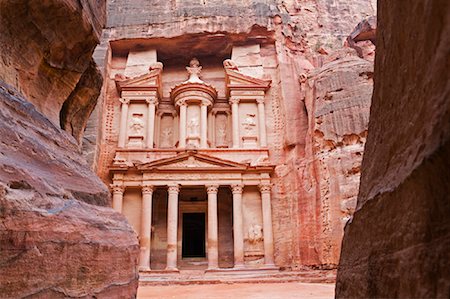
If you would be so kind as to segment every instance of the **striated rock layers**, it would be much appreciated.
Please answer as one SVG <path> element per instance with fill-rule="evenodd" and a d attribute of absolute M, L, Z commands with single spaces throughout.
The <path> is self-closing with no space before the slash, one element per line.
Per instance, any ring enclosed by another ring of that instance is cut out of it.
<path fill-rule="evenodd" d="M 82 120 L 87 119 L 94 104 L 102 81 L 89 59 L 104 21 L 104 1 L 0 1 L 1 46 L 0 73 L 0 274 L 0 298 L 32 298 L 82 298 L 86 297 L 109 298 L 118 297 L 129 298 L 135 296 L 137 285 L 136 263 L 139 249 L 136 235 L 124 217 L 111 209 L 108 189 L 92 171 L 79 153 L 79 145 L 70 133 L 82 134 Z M 58 127 L 61 108 L 66 100 L 64 122 L 70 129 L 68 133 Z"/>
<path fill-rule="evenodd" d="M 220 63 L 234 54 L 239 69 L 258 69 L 272 82 L 265 108 L 270 164 L 274 165 L 272 203 L 276 265 L 286 269 L 296 269 L 304 267 L 333 268 L 337 265 L 342 234 L 342 227 L 354 210 L 359 180 L 359 169 L 367 128 L 372 82 L 373 45 L 362 45 L 356 37 L 353 44 L 362 48 L 362 60 L 354 49 L 344 46 L 346 40 L 357 24 L 376 13 L 374 0 L 354 1 L 348 0 L 330 1 L 326 0 L 280 1 L 275 0 L 216 1 L 133 1 L 117 0 L 108 4 L 108 21 L 99 45 L 94 54 L 95 60 L 103 69 L 105 76 L 100 102 L 87 125 L 88 137 L 83 142 L 83 151 L 99 175 L 105 182 L 109 182 L 108 166 L 112 164 L 117 146 L 119 124 L 113 121 L 120 110 L 120 103 L 114 80 L 116 73 L 123 73 L 133 63 L 147 71 L 149 65 L 132 55 L 156 48 L 158 55 L 151 58 L 164 63 L 165 75 L 176 65 L 183 68 L 194 55 L 203 62 L 216 61 Z M 214 69 L 212 77 L 220 77 L 224 70 Z M 181 76 L 176 80 L 185 80 Z"/>
<path fill-rule="evenodd" d="M 425 2 L 389 1 L 379 1 L 377 48 L 374 92 L 370 118 L 368 138 L 362 166 L 362 176 L 356 211 L 352 220 L 346 227 L 337 279 L 336 294 L 337 298 L 448 298 L 450 294 L 450 172 L 450 79 L 449 74 L 450 36 L 450 4 L 446 1 Z M 403 28 L 414 28 L 413 37 Z M 402 26 L 398 26 L 397 20 L 402 20 Z"/>

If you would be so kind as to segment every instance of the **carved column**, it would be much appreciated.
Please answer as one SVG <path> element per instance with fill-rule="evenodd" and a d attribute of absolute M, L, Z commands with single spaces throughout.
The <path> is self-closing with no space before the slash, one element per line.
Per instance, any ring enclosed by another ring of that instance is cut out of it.
<path fill-rule="evenodd" d="M 149 148 L 153 148 L 154 138 L 155 118 L 155 109 L 157 104 L 157 100 L 155 98 L 151 98 L 146 100 L 148 104 L 148 121 L 147 126 L 146 147 Z"/>
<path fill-rule="evenodd" d="M 208 198 L 208 269 L 218 269 L 218 218 L 217 201 L 218 185 L 209 185 L 211 186 L 206 186 L 207 190 Z"/>
<path fill-rule="evenodd" d="M 167 259 L 166 270 L 177 270 L 177 240 L 178 218 L 178 205 L 179 185 L 170 185 L 168 188 L 168 199 L 167 236 Z"/>
<path fill-rule="evenodd" d="M 239 148 L 239 107 L 238 109 L 239 103 L 239 99 L 233 98 L 232 97 L 229 101 L 232 107 L 232 132 L 233 148 Z"/>
<path fill-rule="evenodd" d="M 258 108 L 259 124 L 259 129 L 260 147 L 267 147 L 267 141 L 266 128 L 265 115 L 265 111 L 264 98 L 261 98 L 257 99 Z"/>
<path fill-rule="evenodd" d="M 150 269 L 151 240 L 152 207 L 152 196 L 154 187 L 149 185 L 144 185 L 142 188 L 142 206 L 141 219 L 140 242 L 140 257 L 139 262 L 140 270 L 147 271 L 151 270 Z"/>
<path fill-rule="evenodd" d="M 185 148 L 186 146 L 186 129 L 187 109 L 187 105 L 185 102 L 181 102 L 183 103 L 180 103 L 180 112 L 179 131 L 179 148 Z"/>
<path fill-rule="evenodd" d="M 122 213 L 123 199 L 124 190 L 125 190 L 124 186 L 121 184 L 115 183 L 111 185 L 111 186 L 113 193 L 113 200 L 112 205 L 113 209 L 120 213 Z"/>
<path fill-rule="evenodd" d="M 274 254 L 273 233 L 272 224 L 271 201 L 271 185 L 266 183 L 267 184 L 260 184 L 259 187 L 261 194 L 262 203 L 263 223 L 264 244 L 264 248 L 265 266 L 275 266 L 274 261 Z"/>
<path fill-rule="evenodd" d="M 127 124 L 128 116 L 128 108 L 130 100 L 124 98 L 120 98 L 121 106 L 120 122 L 119 133 L 118 147 L 123 148 L 125 147 L 126 137 Z"/>
<path fill-rule="evenodd" d="M 203 102 L 202 101 L 201 108 L 201 134 L 200 147 L 203 148 L 207 148 L 207 107 L 208 107 L 207 103 Z"/>
<path fill-rule="evenodd" d="M 234 268 L 240 268 L 244 267 L 244 241 L 243 222 L 242 203 L 242 199 L 243 185 L 232 185 L 233 201 L 233 221 L 234 243 Z"/>

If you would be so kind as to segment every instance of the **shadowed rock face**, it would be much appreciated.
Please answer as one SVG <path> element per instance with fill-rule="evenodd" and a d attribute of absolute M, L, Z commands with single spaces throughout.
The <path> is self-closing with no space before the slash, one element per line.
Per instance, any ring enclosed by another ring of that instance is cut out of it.
<path fill-rule="evenodd" d="M 98 297 L 110 298 L 114 296 L 130 298 L 136 295 L 137 279 L 136 263 L 139 249 L 136 235 L 124 217 L 110 209 L 110 197 L 108 189 L 92 171 L 79 153 L 79 146 L 71 134 L 79 138 L 83 131 L 83 126 L 95 104 L 101 84 L 101 78 L 91 60 L 91 54 L 97 42 L 99 33 L 104 23 L 105 1 L 9 1 L 0 1 L 1 56 L 0 63 L 0 272 L 1 296 L 9 298 L 32 296 L 37 298 Z M 59 115 L 63 106 L 61 122 L 69 133 L 59 128 Z"/>
<path fill-rule="evenodd" d="M 95 105 L 97 98 L 87 95 L 85 91 L 88 87 L 94 94 L 97 87 L 79 81 L 85 71 L 92 72 L 89 68 L 93 51 L 99 40 L 100 33 L 106 17 L 105 8 L 105 1 L 86 0 L 82 1 L 41 1 L 37 0 L 29 1 L 0 0 L 0 28 L 2 33 L 0 37 L 0 46 L 2 50 L 0 64 L 0 79 L 16 88 L 30 102 L 53 123 L 59 125 L 59 115 L 64 102 L 70 97 L 72 102 L 85 106 L 85 102 L 89 102 L 91 107 L 89 113 L 79 114 L 74 118 L 69 118 L 71 130 L 77 140 L 81 138 L 80 134 L 84 129 L 85 123 Z M 95 75 L 97 81 L 101 80 L 101 76 Z"/>
<path fill-rule="evenodd" d="M 369 126 L 369 133 L 362 165 L 362 176 L 356 211 L 353 220 L 346 226 L 335 292 L 338 298 L 359 298 L 366 297 L 389 298 L 447 298 L 450 294 L 450 204 L 449 196 L 450 118 L 449 56 L 450 52 L 450 4 L 446 1 L 425 2 L 391 1 L 379 1 L 377 48 L 374 91 Z M 413 34 L 403 28 L 415 28 Z"/>

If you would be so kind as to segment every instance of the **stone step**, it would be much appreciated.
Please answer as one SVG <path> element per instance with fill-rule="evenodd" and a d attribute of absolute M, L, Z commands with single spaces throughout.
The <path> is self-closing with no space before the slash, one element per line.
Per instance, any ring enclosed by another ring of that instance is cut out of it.
<path fill-rule="evenodd" d="M 199 284 L 222 284 L 245 283 L 276 283 L 293 282 L 316 283 L 335 283 L 336 270 L 322 270 L 300 271 L 271 271 L 267 270 L 253 271 L 227 271 L 207 272 L 200 270 L 182 270 L 178 273 L 153 273 L 153 271 L 140 274 L 140 285 L 176 285 Z"/>

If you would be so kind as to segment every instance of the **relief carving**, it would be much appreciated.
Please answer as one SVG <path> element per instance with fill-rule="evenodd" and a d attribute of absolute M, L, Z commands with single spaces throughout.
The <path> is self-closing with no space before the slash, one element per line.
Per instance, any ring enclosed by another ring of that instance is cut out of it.
<path fill-rule="evenodd" d="M 263 240 L 263 231 L 261 226 L 257 224 L 254 224 L 250 226 L 248 230 L 248 236 L 247 240 L 252 244 L 254 244 Z"/>
<path fill-rule="evenodd" d="M 163 130 L 161 133 L 161 143 L 160 147 L 165 148 L 171 147 L 172 133 L 172 128 L 168 127 L 164 129 Z"/>
<path fill-rule="evenodd" d="M 198 136 L 199 132 L 199 121 L 197 117 L 192 117 L 194 118 L 191 118 L 188 125 L 189 133 L 190 136 Z"/>
<path fill-rule="evenodd" d="M 242 123 L 243 128 L 244 127 L 246 134 L 246 136 L 252 136 L 256 135 L 254 131 L 256 126 L 255 118 L 255 114 L 249 113 L 247 113 L 247 117 L 245 119 Z"/>
<path fill-rule="evenodd" d="M 144 125 L 143 116 L 142 114 L 133 114 L 130 123 L 130 135 L 137 136 L 143 136 Z"/>

